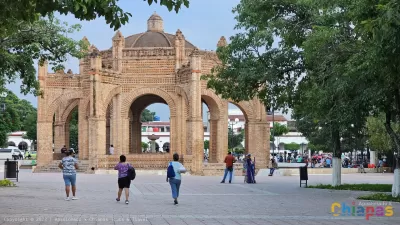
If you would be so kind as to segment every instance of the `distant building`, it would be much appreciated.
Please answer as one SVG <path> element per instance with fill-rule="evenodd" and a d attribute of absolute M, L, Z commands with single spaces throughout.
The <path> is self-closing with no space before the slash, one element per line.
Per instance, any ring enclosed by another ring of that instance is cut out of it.
<path fill-rule="evenodd" d="M 32 146 L 31 147 L 32 143 L 30 140 L 22 138 L 26 135 L 26 131 L 15 131 L 17 132 L 13 132 L 8 135 L 8 146 L 18 147 L 18 149 L 23 150 L 31 150 Z"/>

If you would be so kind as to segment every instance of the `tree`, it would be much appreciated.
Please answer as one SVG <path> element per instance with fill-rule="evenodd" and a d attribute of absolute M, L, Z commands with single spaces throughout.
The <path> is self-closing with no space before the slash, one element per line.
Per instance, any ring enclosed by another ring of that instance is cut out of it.
<path fill-rule="evenodd" d="M 153 112 L 149 111 L 151 110 L 145 109 L 144 109 L 141 114 L 141 122 L 149 122 L 154 121 L 155 114 L 157 113 Z"/>
<path fill-rule="evenodd" d="M 240 145 L 244 138 L 244 130 L 243 130 L 239 133 L 235 134 L 232 129 L 228 129 L 228 148 L 231 149 L 232 149 Z"/>
<path fill-rule="evenodd" d="M 295 151 L 300 149 L 300 144 L 299 144 L 292 142 L 293 143 L 285 144 L 284 146 L 286 151 L 287 150 Z"/>
<path fill-rule="evenodd" d="M 79 145 L 78 132 L 78 125 L 79 127 L 78 120 L 78 110 L 76 109 L 72 111 L 71 119 L 69 122 L 69 144 L 70 148 L 75 148 L 73 149 L 77 150 Z"/>
<path fill-rule="evenodd" d="M 77 25 L 69 27 L 65 24 L 60 24 L 59 20 L 54 18 L 54 13 L 58 13 L 66 15 L 71 14 L 76 18 L 82 20 L 93 20 L 99 17 L 103 17 L 111 28 L 118 29 L 129 20 L 131 14 L 122 10 L 118 5 L 118 0 L 73 0 L 69 1 L 61 0 L 26 0 L 22 1 L 6 0 L 2 0 L 0 4 L 1 11 L 0 20 L 0 86 L 4 86 L 5 83 L 12 81 L 18 76 L 22 81 L 21 90 L 23 94 L 32 93 L 37 94 L 39 86 L 36 77 L 35 67 L 33 62 L 37 60 L 42 64 L 47 60 L 54 70 L 63 69 L 63 64 L 69 55 L 80 58 L 84 56 L 85 50 L 87 47 L 83 41 L 75 41 L 67 37 L 68 34 L 77 30 L 81 27 Z M 189 7 L 189 0 L 148 0 L 149 6 L 154 2 L 167 7 L 171 11 L 173 8 L 177 13 L 182 5 Z"/>
<path fill-rule="evenodd" d="M 384 125 L 385 123 L 385 115 L 382 113 L 375 117 L 368 117 L 367 122 L 367 129 L 369 144 L 372 149 L 379 152 L 391 153 L 394 145 Z M 400 128 L 399 124 L 392 124 L 393 128 L 398 135 L 400 132 Z"/>
<path fill-rule="evenodd" d="M 289 132 L 289 130 L 286 125 L 281 124 L 276 122 L 274 122 L 274 124 L 273 128 L 271 128 L 270 142 L 271 141 L 275 141 L 274 135 L 276 137 L 279 137 Z"/>
<path fill-rule="evenodd" d="M 30 140 L 34 143 L 37 141 L 37 112 L 35 111 L 31 113 L 27 116 L 27 117 L 24 123 L 25 131 L 27 132 L 26 134 L 26 138 Z"/>
<path fill-rule="evenodd" d="M 209 148 L 209 140 L 204 140 L 204 149 L 208 150 Z"/>
<path fill-rule="evenodd" d="M 149 144 L 144 142 L 141 142 L 142 151 L 143 150 L 147 150 L 149 148 Z"/>

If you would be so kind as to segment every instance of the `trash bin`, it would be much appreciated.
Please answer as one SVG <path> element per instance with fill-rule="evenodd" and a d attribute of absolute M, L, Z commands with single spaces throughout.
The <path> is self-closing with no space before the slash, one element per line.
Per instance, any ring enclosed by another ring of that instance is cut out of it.
<path fill-rule="evenodd" d="M 19 174 L 18 165 L 18 161 L 9 161 L 9 159 L 7 159 L 4 163 L 4 179 L 16 179 L 17 183 L 18 181 L 18 172 Z"/>
<path fill-rule="evenodd" d="M 307 188 L 308 174 L 308 170 L 307 170 L 308 168 L 304 166 L 305 167 L 299 167 L 300 175 L 300 188 L 302 184 L 305 184 Z M 305 181 L 305 183 L 302 183 L 302 181 Z"/>

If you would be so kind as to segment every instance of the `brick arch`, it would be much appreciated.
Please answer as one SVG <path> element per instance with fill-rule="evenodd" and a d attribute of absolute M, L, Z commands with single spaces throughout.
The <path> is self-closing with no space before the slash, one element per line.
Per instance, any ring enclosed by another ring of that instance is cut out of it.
<path fill-rule="evenodd" d="M 63 94 L 57 98 L 49 105 L 46 117 L 47 121 L 51 121 L 53 120 L 53 116 L 57 109 L 59 105 L 70 100 L 83 98 L 84 95 L 82 91 L 74 90 L 76 91 L 71 91 Z"/>
<path fill-rule="evenodd" d="M 176 92 L 183 97 L 184 101 L 185 101 L 184 108 L 184 114 L 185 118 L 187 118 L 189 114 L 189 101 L 188 96 L 185 90 L 181 87 L 176 87 Z"/>
<path fill-rule="evenodd" d="M 62 121 L 68 121 L 66 120 L 72 111 L 77 107 L 79 107 L 79 99 L 74 99 L 62 113 L 61 120 Z"/>
<path fill-rule="evenodd" d="M 110 103 L 111 102 L 113 97 L 116 95 L 121 93 L 122 91 L 121 85 L 117 87 L 113 88 L 108 94 L 106 98 L 103 101 L 101 114 L 105 116 L 107 111 L 107 108 Z"/>
<path fill-rule="evenodd" d="M 222 99 L 217 96 L 214 92 L 208 89 L 202 89 L 201 92 L 201 96 L 202 98 L 206 103 L 209 108 L 210 111 L 216 111 L 216 113 L 212 115 L 209 115 L 212 117 L 216 115 L 219 117 L 215 117 L 212 119 L 216 119 L 223 118 L 224 115 L 223 114 L 223 105 Z"/>
<path fill-rule="evenodd" d="M 170 116 L 172 117 L 176 116 L 176 106 L 174 101 L 172 97 L 165 91 L 161 89 L 157 88 L 140 88 L 130 92 L 126 95 L 123 101 L 121 109 L 121 117 L 124 118 L 128 118 L 128 113 L 131 106 L 134 101 L 140 97 L 146 95 L 156 95 L 162 98 L 166 102 L 170 109 Z"/>
<path fill-rule="evenodd" d="M 245 118 L 246 122 L 252 121 L 256 121 L 257 119 L 256 115 L 254 112 L 254 108 L 252 104 L 248 101 L 243 101 L 238 103 L 230 100 L 228 100 L 228 103 L 231 103 L 238 107 L 242 112 Z"/>

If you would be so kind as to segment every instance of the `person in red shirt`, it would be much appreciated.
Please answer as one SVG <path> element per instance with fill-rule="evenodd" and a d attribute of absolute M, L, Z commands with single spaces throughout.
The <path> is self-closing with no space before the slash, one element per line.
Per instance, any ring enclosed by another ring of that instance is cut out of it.
<path fill-rule="evenodd" d="M 229 182 L 230 184 L 232 180 L 233 168 L 233 163 L 235 162 L 235 158 L 231 155 L 231 152 L 228 152 L 228 154 L 225 158 L 224 162 L 226 163 L 226 167 L 223 179 L 221 182 L 221 183 L 225 183 L 226 175 L 227 177 L 228 172 L 230 173 Z"/>

